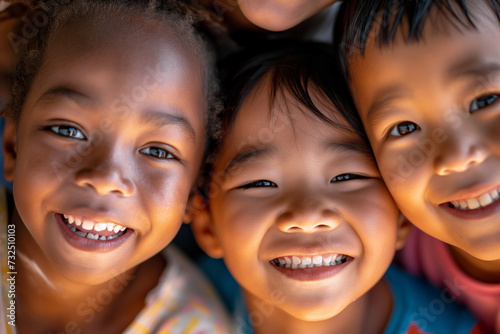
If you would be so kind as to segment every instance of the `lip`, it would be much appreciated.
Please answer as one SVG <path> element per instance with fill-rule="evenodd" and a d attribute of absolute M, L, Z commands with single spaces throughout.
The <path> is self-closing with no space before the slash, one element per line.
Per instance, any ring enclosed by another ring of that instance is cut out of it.
<path fill-rule="evenodd" d="M 79 250 L 90 252 L 111 252 L 117 248 L 127 240 L 134 234 L 134 230 L 127 228 L 124 234 L 114 239 L 110 240 L 94 240 L 81 237 L 72 232 L 66 225 L 62 218 L 61 214 L 54 213 L 54 217 L 60 230 L 62 235 L 67 242 L 73 247 Z"/>
<path fill-rule="evenodd" d="M 458 218 L 469 220 L 476 220 L 488 218 L 494 215 L 500 211 L 500 201 L 496 201 L 486 207 L 481 207 L 476 209 L 470 210 L 464 210 L 453 208 L 448 205 L 448 202 L 440 204 L 439 207 L 444 210 L 448 213 Z"/>
<path fill-rule="evenodd" d="M 332 266 L 312 267 L 313 268 L 295 269 L 283 268 L 276 265 L 271 262 L 269 262 L 270 265 L 281 273 L 292 279 L 305 282 L 310 281 L 308 282 L 318 281 L 322 280 L 327 279 L 336 275 L 348 266 L 355 258 L 348 256 L 344 263 Z"/>

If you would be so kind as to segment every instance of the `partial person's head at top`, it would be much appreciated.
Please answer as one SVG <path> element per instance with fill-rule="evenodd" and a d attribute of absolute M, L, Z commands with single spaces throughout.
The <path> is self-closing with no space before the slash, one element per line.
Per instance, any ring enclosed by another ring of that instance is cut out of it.
<path fill-rule="evenodd" d="M 16 65 L 19 59 L 22 49 L 18 48 L 13 37 L 21 33 L 22 17 L 27 13 L 27 7 L 21 4 L 13 4 L 0 11 L 0 111 L 10 101 L 11 95 L 11 88 L 13 81 Z"/>
<path fill-rule="evenodd" d="M 274 41 L 260 50 L 244 51 L 242 57 L 233 59 L 236 66 L 225 82 L 229 85 L 227 102 L 221 118 L 222 131 L 205 174 L 205 181 L 198 199 L 192 224 L 198 243 L 212 257 L 222 257 L 232 275 L 244 289 L 250 314 L 257 305 L 272 305 L 274 311 L 265 328 L 299 322 L 311 329 L 326 326 L 336 315 L 360 312 L 360 305 L 366 305 L 366 294 L 377 285 L 391 263 L 395 250 L 402 246 L 408 229 L 400 226 L 402 219 L 380 176 L 361 126 L 347 109 L 353 107 L 347 87 L 340 72 L 331 61 L 332 55 L 327 45 L 303 42 L 282 43 Z"/>
<path fill-rule="evenodd" d="M 456 255 L 472 262 L 476 259 L 487 261 L 500 260 L 500 196 L 500 71 L 500 2 L 496 0 L 417 1 L 387 0 L 370 1 L 352 0 L 343 3 L 336 29 L 339 52 L 353 95 L 358 112 L 364 126 L 382 175 L 394 199 L 406 217 L 419 228 L 430 235 L 451 245 Z"/>
<path fill-rule="evenodd" d="M 324 9 L 338 0 L 319 0 L 315 1 L 303 0 L 238 0 L 238 4 L 243 14 L 249 21 L 258 26 L 267 30 L 274 31 L 281 31 L 289 29 L 295 26 L 323 10 Z"/>
<path fill-rule="evenodd" d="M 217 84 L 213 71 L 213 54 L 196 27 L 203 19 L 192 8 L 175 1 L 132 2 L 128 1 L 87 1 L 75 0 L 68 4 L 47 4 L 49 12 L 39 11 L 47 21 L 29 41 L 15 78 L 13 99 L 3 114 L 7 118 L 3 146 L 6 179 L 13 181 L 13 192 L 15 205 L 14 220 L 19 223 L 19 251 L 32 260 L 50 279 L 58 275 L 66 280 L 86 285 L 96 285 L 134 268 L 157 253 L 170 243 L 182 224 L 185 208 L 204 154 L 209 111 L 213 105 Z"/>

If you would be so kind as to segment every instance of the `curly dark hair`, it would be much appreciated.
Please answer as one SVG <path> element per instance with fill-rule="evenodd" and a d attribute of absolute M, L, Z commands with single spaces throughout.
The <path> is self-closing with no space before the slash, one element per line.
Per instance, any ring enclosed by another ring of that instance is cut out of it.
<path fill-rule="evenodd" d="M 3 112 L 3 116 L 10 118 L 18 123 L 25 99 L 46 57 L 47 46 L 55 34 L 76 19 L 80 20 L 88 18 L 99 21 L 106 21 L 111 19 L 122 20 L 131 14 L 142 15 L 148 20 L 164 25 L 166 29 L 173 30 L 176 35 L 189 46 L 202 65 L 203 72 L 206 118 L 208 132 L 212 128 L 213 118 L 220 106 L 219 97 L 219 85 L 216 72 L 217 39 L 224 34 L 222 26 L 206 11 L 180 0 L 154 0 L 144 1 L 122 0 L 65 0 L 63 5 L 53 2 L 36 1 L 36 6 L 32 8 L 34 18 L 39 19 L 32 23 L 32 27 L 37 27 L 35 36 L 24 37 L 20 35 L 21 41 L 26 41 L 26 48 L 17 67 L 12 90 L 12 100 Z"/>

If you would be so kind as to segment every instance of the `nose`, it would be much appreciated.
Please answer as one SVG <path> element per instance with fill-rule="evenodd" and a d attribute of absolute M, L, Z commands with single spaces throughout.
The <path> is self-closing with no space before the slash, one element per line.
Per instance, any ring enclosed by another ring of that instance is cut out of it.
<path fill-rule="evenodd" d="M 130 197 L 134 192 L 134 184 L 127 174 L 128 169 L 127 164 L 133 160 L 120 158 L 124 156 L 118 152 L 115 147 L 105 147 L 105 143 L 98 146 L 100 147 L 94 147 L 90 150 L 90 154 L 83 158 L 75 174 L 75 181 L 78 186 L 90 188 L 100 195 L 115 194 L 122 197 Z"/>
<path fill-rule="evenodd" d="M 438 175 L 449 175 L 453 173 L 458 173 L 463 172 L 470 168 L 483 162 L 487 157 L 488 151 L 481 141 L 480 136 L 476 136 L 469 129 L 465 129 L 465 131 L 460 131 L 460 129 L 451 129 L 448 133 L 446 140 L 440 145 L 434 163 L 435 170 Z M 466 125 L 462 127 L 471 127 Z"/>
<path fill-rule="evenodd" d="M 329 231 L 335 229 L 340 223 L 342 219 L 341 214 L 332 207 L 329 207 L 329 201 L 317 197 L 321 196 L 317 196 L 314 198 L 309 197 L 296 201 L 290 201 L 286 210 L 279 215 L 277 219 L 277 225 L 280 230 L 287 233 L 302 232 L 311 233 L 321 231 Z"/>

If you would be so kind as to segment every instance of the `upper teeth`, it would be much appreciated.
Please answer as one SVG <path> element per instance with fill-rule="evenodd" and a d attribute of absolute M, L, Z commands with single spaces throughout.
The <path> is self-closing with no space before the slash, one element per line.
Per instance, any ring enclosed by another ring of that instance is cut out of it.
<path fill-rule="evenodd" d="M 106 230 L 113 231 L 117 233 L 121 231 L 125 231 L 126 227 L 113 223 L 109 222 L 103 223 L 105 222 L 96 222 L 79 216 L 75 216 L 64 214 L 64 218 L 67 220 L 70 225 L 74 224 L 81 227 L 81 229 L 89 231 L 97 231 L 97 232 Z"/>
<path fill-rule="evenodd" d="M 337 265 L 342 263 L 346 261 L 347 256 L 339 254 L 329 254 L 325 255 L 319 255 L 311 257 L 307 257 L 290 256 L 280 257 L 273 260 L 274 264 L 282 268 L 299 269 L 318 267 L 325 266 L 330 266 Z"/>
<path fill-rule="evenodd" d="M 472 210 L 476 209 L 480 207 L 484 207 L 489 205 L 500 198 L 499 194 L 500 190 L 500 186 L 499 188 L 495 189 L 476 198 L 469 199 L 458 201 L 452 201 L 451 203 L 455 208 L 463 210 Z"/>

